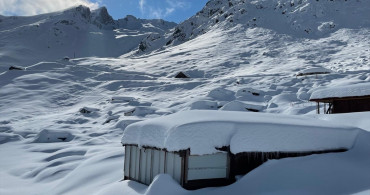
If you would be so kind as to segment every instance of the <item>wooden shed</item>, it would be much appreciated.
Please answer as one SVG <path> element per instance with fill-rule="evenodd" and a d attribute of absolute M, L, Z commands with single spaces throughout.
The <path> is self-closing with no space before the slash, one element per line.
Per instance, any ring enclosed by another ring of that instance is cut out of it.
<path fill-rule="evenodd" d="M 191 78 L 183 72 L 180 72 L 176 74 L 175 77 L 176 78 Z"/>
<path fill-rule="evenodd" d="M 314 68 L 309 68 L 299 71 L 296 75 L 297 77 L 300 76 L 317 75 L 316 76 L 320 74 L 330 74 L 332 71 L 328 69 L 320 67 L 316 67 Z"/>
<path fill-rule="evenodd" d="M 234 182 L 237 175 L 244 175 L 270 159 L 276 159 L 302 156 L 332 152 L 342 152 L 351 147 L 356 136 L 356 131 L 345 129 L 338 127 L 333 128 L 326 125 L 316 126 L 311 124 L 317 124 L 316 120 L 297 117 L 291 117 L 269 114 L 222 111 L 202 111 L 187 111 L 136 123 L 128 126 L 124 133 L 122 143 L 125 148 L 124 179 L 133 180 L 149 186 L 157 174 L 168 174 L 183 187 L 190 190 L 199 188 L 229 185 Z"/>
<path fill-rule="evenodd" d="M 311 96 L 310 101 L 313 101 L 317 103 L 317 112 L 318 114 L 322 113 L 327 114 L 343 113 L 358 112 L 370 111 L 370 83 L 361 83 L 363 84 L 358 84 L 343 86 L 329 87 L 322 89 L 314 91 Z"/>

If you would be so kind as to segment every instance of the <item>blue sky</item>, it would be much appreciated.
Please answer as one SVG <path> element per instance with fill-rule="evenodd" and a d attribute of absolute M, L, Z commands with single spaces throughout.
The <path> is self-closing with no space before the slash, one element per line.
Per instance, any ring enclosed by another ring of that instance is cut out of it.
<path fill-rule="evenodd" d="M 207 1 L 208 0 L 95 0 L 101 5 L 106 6 L 109 12 L 114 19 L 122 18 L 127 15 L 133 15 L 140 18 L 159 18 L 164 19 L 169 21 L 173 21 L 178 23 L 190 17 L 203 8 Z"/>
<path fill-rule="evenodd" d="M 165 20 L 177 22 L 178 23 L 185 20 L 202 9 L 208 0 L 0 0 L 0 15 L 5 15 L 28 16 L 63 10 L 78 5 L 84 5 L 90 7 L 92 10 L 105 5 L 114 19 L 124 18 L 127 15 L 133 15 L 139 18 L 150 19 L 156 19 L 160 18 Z"/>

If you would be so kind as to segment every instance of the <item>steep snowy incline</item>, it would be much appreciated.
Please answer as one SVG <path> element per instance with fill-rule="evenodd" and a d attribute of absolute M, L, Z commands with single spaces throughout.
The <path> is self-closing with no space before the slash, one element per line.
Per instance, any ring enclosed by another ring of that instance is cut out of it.
<path fill-rule="evenodd" d="M 138 19 L 131 16 L 115 21 L 109 14 L 106 8 L 104 7 L 92 11 L 88 8 L 83 6 L 79 6 L 59 12 L 28 17 L 20 17 L 12 16 L 8 17 L 0 16 L 0 54 L 1 68 L 7 68 L 11 65 L 20 66 L 27 66 L 45 60 L 55 60 L 60 59 L 66 56 L 72 57 L 86 57 L 90 56 L 107 57 L 116 57 L 137 48 L 141 40 L 147 36 L 159 36 L 169 29 L 175 27 L 175 23 L 168 22 L 161 20 L 148 20 Z"/>
<path fill-rule="evenodd" d="M 206 33 L 216 28 L 227 29 L 240 24 L 253 28 L 260 27 L 271 30 L 279 34 L 286 34 L 295 37 L 314 39 L 325 37 L 332 33 L 344 28 L 357 29 L 370 26 L 370 1 L 362 0 L 355 1 L 339 0 L 319 0 L 315 1 L 311 0 L 258 0 L 254 1 L 244 0 L 210 0 L 202 10 L 192 17 L 180 24 L 164 36 L 154 39 L 148 36 L 141 44 L 145 46 L 139 49 L 139 53 L 146 51 L 151 51 L 159 48 L 177 45 Z"/>

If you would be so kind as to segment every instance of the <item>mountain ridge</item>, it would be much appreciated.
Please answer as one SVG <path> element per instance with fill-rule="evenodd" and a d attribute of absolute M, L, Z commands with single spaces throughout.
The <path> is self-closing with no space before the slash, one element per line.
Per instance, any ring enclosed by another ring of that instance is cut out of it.
<path fill-rule="evenodd" d="M 215 28 L 222 28 L 227 29 L 240 24 L 249 28 L 255 28 L 260 27 L 270 29 L 278 33 L 285 34 L 296 37 L 314 39 L 324 37 L 342 28 L 358 28 L 370 26 L 370 1 L 324 0 L 318 0 L 314 1 L 306 0 L 293 0 L 289 1 L 283 0 L 259 0 L 255 1 L 239 0 L 210 0 L 203 9 L 193 16 L 181 23 L 172 30 L 161 37 L 154 40 L 148 37 L 140 43 L 146 46 L 146 50 L 139 50 L 139 52 L 149 52 L 158 49 L 180 44 L 207 32 Z"/>
<path fill-rule="evenodd" d="M 141 40 L 147 36 L 162 34 L 169 29 L 175 27 L 175 23 L 162 20 L 149 20 L 128 16 L 122 19 L 115 20 L 109 15 L 108 10 L 104 7 L 94 10 L 90 10 L 90 8 L 80 5 L 80 6 L 69 8 L 61 11 L 33 16 L 0 16 L 0 60 L 3 62 L 1 66 L 8 66 L 12 65 L 23 66 L 39 62 L 45 60 L 55 60 L 63 58 L 64 56 L 75 57 L 86 57 L 90 56 L 105 57 L 117 57 L 137 48 Z"/>

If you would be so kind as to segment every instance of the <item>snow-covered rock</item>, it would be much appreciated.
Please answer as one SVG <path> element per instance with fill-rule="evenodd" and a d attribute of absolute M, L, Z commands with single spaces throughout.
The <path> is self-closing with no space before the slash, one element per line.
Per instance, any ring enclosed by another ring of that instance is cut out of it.
<path fill-rule="evenodd" d="M 43 130 L 38 133 L 33 142 L 34 143 L 45 143 L 62 142 L 67 142 L 71 141 L 75 137 L 70 131 L 62 130 Z"/>

